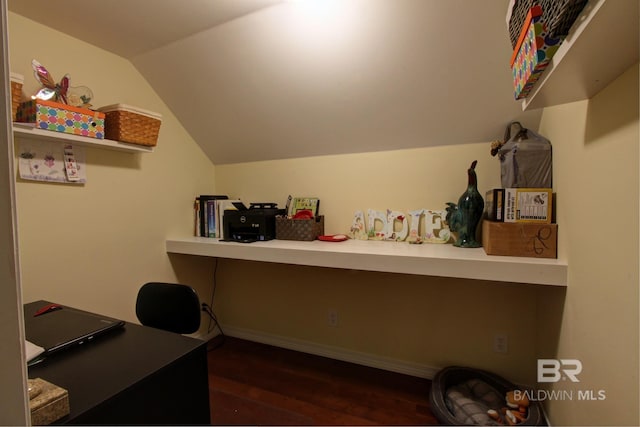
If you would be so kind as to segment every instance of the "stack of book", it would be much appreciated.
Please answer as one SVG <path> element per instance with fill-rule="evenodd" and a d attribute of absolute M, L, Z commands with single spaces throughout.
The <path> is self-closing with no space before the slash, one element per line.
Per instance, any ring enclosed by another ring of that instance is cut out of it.
<path fill-rule="evenodd" d="M 485 198 L 485 217 L 482 228 L 482 239 L 485 252 L 490 255 L 523 256 L 528 257 L 557 258 L 557 224 L 552 223 L 553 194 L 551 188 L 499 188 L 488 191 Z"/>
<path fill-rule="evenodd" d="M 241 201 L 236 199 L 232 200 L 226 195 L 200 195 L 195 198 L 194 203 L 194 235 L 199 237 L 224 238 L 223 221 L 224 210 L 237 210 L 233 203 Z"/>

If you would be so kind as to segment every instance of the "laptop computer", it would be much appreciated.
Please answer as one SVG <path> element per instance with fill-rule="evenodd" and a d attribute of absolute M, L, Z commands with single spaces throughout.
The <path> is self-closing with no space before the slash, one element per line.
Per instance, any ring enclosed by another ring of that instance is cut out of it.
<path fill-rule="evenodd" d="M 45 357 L 72 347 L 88 343 L 97 337 L 124 327 L 125 321 L 84 311 L 65 306 L 50 303 L 46 301 L 38 301 L 24 306 L 25 332 L 26 340 L 43 348 L 43 352 L 36 360 L 41 360 Z"/>

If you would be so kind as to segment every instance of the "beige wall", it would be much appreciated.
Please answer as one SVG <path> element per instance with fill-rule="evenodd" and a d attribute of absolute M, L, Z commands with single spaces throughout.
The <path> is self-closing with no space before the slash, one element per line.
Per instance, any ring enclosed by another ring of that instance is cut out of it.
<path fill-rule="evenodd" d="M 496 283 L 221 260 L 219 264 L 217 306 L 221 320 L 232 329 L 256 332 L 256 336 L 284 337 L 378 355 L 424 367 L 440 367 L 450 364 L 477 366 L 503 374 L 513 380 L 544 387 L 536 381 L 537 358 L 577 358 L 585 366 L 578 384 L 558 383 L 555 390 L 574 392 L 573 400 L 545 400 L 552 423 L 559 425 L 638 425 L 638 70 L 636 66 L 592 100 L 546 109 L 540 133 L 550 138 L 554 146 L 554 183 L 558 198 L 559 258 L 569 260 L 569 288 Z M 379 208 L 411 209 L 416 207 L 441 208 L 447 200 L 455 200 L 464 186 L 464 170 L 471 159 L 478 159 L 479 186 L 483 191 L 499 184 L 497 160 L 489 156 L 486 143 L 457 146 L 216 166 L 218 190 L 248 201 L 275 201 L 283 204 L 288 194 L 320 197 L 328 234 L 346 232 L 354 209 Z M 491 340 L 496 332 L 509 336 L 509 354 L 492 353 Z M 605 401 L 578 401 L 578 390 L 605 391 Z M 339 327 L 328 327 L 326 319 L 329 308 L 338 310 Z"/>
<path fill-rule="evenodd" d="M 580 359 L 584 365 L 579 384 L 561 382 L 554 386 L 554 390 L 605 390 L 606 400 L 594 402 L 574 401 L 548 401 L 552 422 L 557 425 L 638 425 L 640 421 L 638 410 L 639 394 L 638 390 L 639 304 L 638 282 L 639 190 L 638 65 L 636 65 L 591 100 L 545 109 L 540 130 L 554 142 L 554 182 L 558 197 L 557 220 L 559 224 L 559 249 L 569 265 L 569 281 L 561 326 L 557 333 L 557 354 L 549 352 L 542 357 L 573 358 Z M 553 316 L 541 310 L 540 322 L 547 322 Z"/>
<path fill-rule="evenodd" d="M 221 260 L 218 275 L 217 307 L 221 321 L 229 327 L 334 347 L 357 353 L 374 354 L 414 366 L 427 372 L 452 364 L 482 367 L 502 374 L 515 381 L 531 383 L 535 380 L 535 344 L 536 286 L 393 274 L 386 274 Z M 467 185 L 466 170 L 474 159 L 478 160 L 479 187 L 482 192 L 500 185 L 498 160 L 490 156 L 490 143 L 455 146 L 226 165 L 215 167 L 218 190 L 240 198 L 246 202 L 273 201 L 283 205 L 288 194 L 320 197 L 320 210 L 326 217 L 325 233 L 347 233 L 355 210 L 392 208 L 406 212 L 415 208 L 443 209 L 448 201 L 457 201 Z M 507 334 L 509 338 L 509 354 L 494 353 L 492 347 L 494 334 Z M 328 327 L 327 313 L 330 308 L 338 311 L 339 327 Z M 407 244 L 387 242 L 383 244 Z"/>
<path fill-rule="evenodd" d="M 319 197 L 321 213 L 325 215 L 325 230 L 326 234 L 348 232 L 355 210 L 391 208 L 406 212 L 418 208 L 444 209 L 449 201 L 456 202 L 467 186 L 467 169 L 473 160 L 477 160 L 478 188 L 483 192 L 500 184 L 499 161 L 490 156 L 490 143 L 484 143 L 416 149 L 343 155 L 336 155 L 216 166 L 216 180 L 219 190 L 241 198 L 244 202 L 275 201 L 283 208 L 288 195 L 298 196 Z"/>
<path fill-rule="evenodd" d="M 147 280 L 169 281 L 176 280 L 172 265 L 164 249 L 165 238 L 169 233 L 187 234 L 191 232 L 192 205 L 195 194 L 212 192 L 214 188 L 214 167 L 131 63 L 112 54 L 11 13 L 9 17 L 10 55 L 11 70 L 25 76 L 24 94 L 29 97 L 38 87 L 31 68 L 31 59 L 38 59 L 58 80 L 66 73 L 71 74 L 71 86 L 87 85 L 92 89 L 95 96 L 93 104 L 97 107 L 117 103 L 124 103 L 160 113 L 163 117 L 159 140 L 155 152 L 150 154 L 131 154 L 91 148 L 86 149 L 88 183 L 84 185 L 64 185 L 17 180 L 17 197 L 24 301 L 47 299 L 135 321 L 134 304 L 138 287 Z M 206 292 L 206 279 L 193 274 L 194 286 Z"/>
<path fill-rule="evenodd" d="M 515 381 L 534 384 L 537 357 L 581 358 L 584 368 L 578 388 L 605 390 L 607 399 L 601 402 L 560 401 L 548 403 L 553 424 L 638 424 L 638 67 L 591 100 L 547 109 L 540 129 L 554 144 L 555 189 L 558 194 L 559 252 L 570 264 L 568 289 L 537 286 L 220 260 L 216 271 L 217 289 L 215 306 L 222 323 L 231 328 L 385 357 L 430 369 L 457 363 L 493 370 Z M 385 209 L 442 208 L 447 201 L 456 201 L 466 186 L 465 169 L 477 158 L 480 191 L 499 185 L 498 162 L 489 156 L 489 143 L 398 151 L 263 162 L 213 167 L 166 107 L 129 62 L 10 13 L 11 70 L 25 75 L 25 92 L 29 94 L 37 87 L 30 71 L 30 59 L 37 58 L 58 78 L 69 71 L 73 84 L 92 86 L 96 106 L 122 102 L 162 113 L 163 122 L 159 144 L 154 154 L 138 155 L 87 149 L 88 183 L 82 187 L 17 181 L 18 214 L 24 300 L 50 299 L 134 320 L 133 303 L 138 286 L 146 280 L 178 280 L 195 284 L 204 300 L 211 297 L 212 261 L 203 258 L 165 255 L 164 240 L 167 235 L 190 235 L 192 196 L 217 190 L 250 201 L 275 201 L 283 204 L 288 194 L 321 197 L 327 234 L 347 231 L 354 209 Z M 494 333 L 509 336 L 509 353 L 497 355 L 491 348 Z M 327 326 L 327 309 L 338 310 L 338 328 Z M 612 219 L 599 234 L 593 224 Z"/>

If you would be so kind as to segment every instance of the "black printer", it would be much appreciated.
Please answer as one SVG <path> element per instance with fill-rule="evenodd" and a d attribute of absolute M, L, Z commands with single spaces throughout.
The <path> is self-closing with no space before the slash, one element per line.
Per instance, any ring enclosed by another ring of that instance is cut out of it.
<path fill-rule="evenodd" d="M 275 238 L 275 230 L 276 216 L 286 214 L 286 209 L 278 209 L 276 203 L 250 203 L 249 209 L 242 202 L 237 202 L 233 205 L 239 210 L 225 210 L 223 216 L 224 240 L 229 241 L 250 242 L 271 240 Z"/>

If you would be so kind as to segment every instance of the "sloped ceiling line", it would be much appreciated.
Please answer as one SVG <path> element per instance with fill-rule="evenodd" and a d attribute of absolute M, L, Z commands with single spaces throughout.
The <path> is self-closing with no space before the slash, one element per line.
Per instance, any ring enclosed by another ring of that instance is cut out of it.
<path fill-rule="evenodd" d="M 540 119 L 541 111 L 522 113 L 520 103 L 513 100 L 509 61 L 511 48 L 505 23 L 508 0 L 485 0 L 476 3 L 463 0 L 310 0 L 293 2 L 276 0 L 192 0 L 180 3 L 179 11 L 171 0 L 114 0 L 97 4 L 92 14 L 91 36 L 81 31 L 67 18 L 56 19 L 55 10 L 71 10 L 81 1 L 10 0 L 9 9 L 37 21 L 43 11 L 31 6 L 41 5 L 48 14 L 44 23 L 64 32 L 129 58 L 215 164 L 387 150 L 490 141 L 500 137 L 507 122 L 516 119 L 535 129 Z M 144 45 L 132 48 L 128 38 L 135 34 L 146 34 Z M 143 11 L 145 25 L 140 29 L 140 20 L 127 18 Z M 120 19 L 118 28 L 107 23 Z M 218 18 L 202 18 L 208 13 Z"/>

